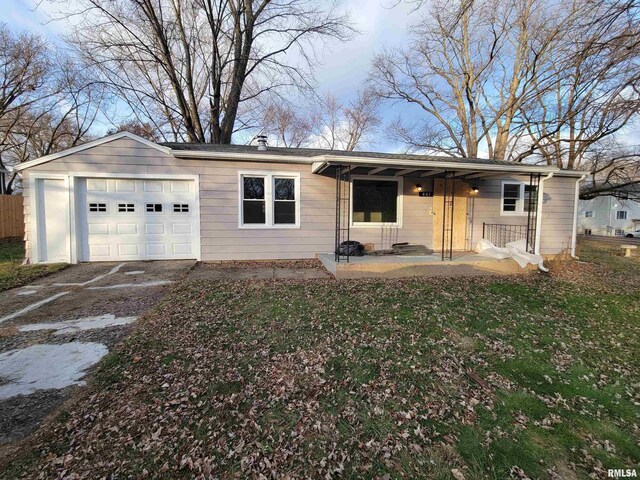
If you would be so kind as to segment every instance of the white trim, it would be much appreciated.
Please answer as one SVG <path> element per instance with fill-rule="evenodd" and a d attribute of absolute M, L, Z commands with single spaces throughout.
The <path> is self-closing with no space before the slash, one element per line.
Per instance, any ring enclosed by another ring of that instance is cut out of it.
<path fill-rule="evenodd" d="M 99 172 L 101 173 L 91 172 L 70 172 L 68 176 L 87 178 L 99 178 L 146 179 L 173 180 L 199 180 L 199 175 L 187 174 L 160 174 L 138 173 L 107 173 Z"/>
<path fill-rule="evenodd" d="M 38 193 L 38 180 L 63 180 L 67 193 L 66 229 L 67 237 L 67 262 L 72 263 L 71 260 L 74 256 L 71 250 L 71 231 L 75 231 L 75 219 L 71 215 L 71 195 L 69 190 L 70 178 L 67 174 L 40 173 L 34 172 L 29 175 L 30 201 L 31 208 L 29 213 L 30 233 L 29 243 L 31 254 L 30 259 L 31 263 L 61 263 L 59 262 L 44 262 L 40 260 L 41 256 L 39 241 L 39 225 L 38 220 L 40 216 L 40 197 Z"/>
<path fill-rule="evenodd" d="M 238 170 L 238 229 L 258 229 L 262 230 L 267 229 L 297 229 L 301 228 L 301 188 L 300 172 L 285 172 L 246 170 Z M 243 206 L 244 198 L 243 177 L 259 177 L 264 179 L 265 224 L 243 224 Z M 278 224 L 274 223 L 274 196 L 273 191 L 275 178 L 289 178 L 294 179 L 295 211 L 295 224 Z"/>
<path fill-rule="evenodd" d="M 579 202 L 579 184 L 588 175 L 584 174 L 577 180 L 576 179 L 575 188 L 574 206 L 573 217 L 572 231 L 571 246 L 571 256 L 576 259 L 576 249 L 577 227 L 577 222 Z"/>
<path fill-rule="evenodd" d="M 233 160 L 251 162 L 274 163 L 312 164 L 320 157 L 316 157 L 292 155 L 287 155 L 263 153 L 256 150 L 256 153 L 222 152 L 195 151 L 185 150 L 178 150 L 172 149 L 170 152 L 175 158 L 225 160 Z"/>
<path fill-rule="evenodd" d="M 527 214 L 524 211 L 524 204 L 525 182 L 516 180 L 501 180 L 500 205 L 500 216 L 523 216 Z M 519 197 L 516 202 L 516 210 L 512 212 L 504 210 L 504 185 L 519 185 Z"/>
<path fill-rule="evenodd" d="M 350 203 L 349 207 L 350 221 L 350 227 L 355 228 L 370 228 L 389 227 L 402 228 L 403 224 L 403 201 L 404 193 L 403 189 L 404 185 L 404 178 L 401 176 L 379 176 L 357 175 L 352 175 L 350 185 Z M 398 183 L 397 204 L 397 222 L 354 222 L 353 217 L 353 180 L 376 181 L 382 180 L 385 181 L 394 181 Z"/>
<path fill-rule="evenodd" d="M 128 132 L 120 132 L 115 134 L 106 136 L 53 154 L 48 155 L 16 165 L 15 170 L 20 171 L 35 166 L 39 165 L 67 156 L 113 141 L 123 138 L 127 138 L 157 150 L 166 154 L 171 154 L 171 150 L 167 148 Z"/>

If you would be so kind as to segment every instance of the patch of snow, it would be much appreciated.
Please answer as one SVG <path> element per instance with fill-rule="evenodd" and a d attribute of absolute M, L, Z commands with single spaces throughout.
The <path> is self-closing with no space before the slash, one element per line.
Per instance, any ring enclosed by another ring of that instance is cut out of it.
<path fill-rule="evenodd" d="M 132 271 L 124 272 L 125 275 L 136 275 L 145 273 L 145 271 L 137 270 L 136 271 Z"/>
<path fill-rule="evenodd" d="M 45 323 L 31 324 L 20 327 L 19 331 L 24 332 L 42 330 L 56 330 L 55 335 L 59 335 L 87 330 L 103 328 L 114 326 L 119 326 L 129 324 L 135 322 L 138 317 L 116 317 L 112 314 L 100 315 L 102 316 L 88 317 L 74 320 L 52 323 Z"/>
<path fill-rule="evenodd" d="M 20 296 L 26 296 L 31 295 L 37 293 L 37 291 L 35 290 L 22 290 L 15 295 Z"/>
<path fill-rule="evenodd" d="M 92 366 L 108 353 L 108 349 L 105 345 L 98 343 L 91 343 L 73 342 L 59 345 L 41 344 L 0 354 L 0 378 L 7 383 L 0 385 L 0 399 L 5 399 L 20 395 L 29 395 L 38 390 L 51 389 L 60 389 L 73 385 L 82 385 L 86 383 L 80 379 L 85 375 L 85 370 Z"/>

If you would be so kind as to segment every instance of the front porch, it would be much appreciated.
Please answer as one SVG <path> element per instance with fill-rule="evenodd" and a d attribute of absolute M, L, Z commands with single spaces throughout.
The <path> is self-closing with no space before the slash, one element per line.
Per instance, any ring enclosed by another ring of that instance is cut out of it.
<path fill-rule="evenodd" d="M 443 262 L 441 252 L 421 256 L 383 255 L 350 256 L 349 262 L 337 261 L 336 256 L 328 253 L 320 254 L 318 258 L 326 269 L 338 279 L 359 278 L 384 278 L 452 276 L 474 276 L 491 274 L 506 275 L 521 273 L 538 269 L 533 265 L 523 269 L 514 261 L 510 259 L 499 260 L 467 251 L 454 251 L 450 260 Z"/>

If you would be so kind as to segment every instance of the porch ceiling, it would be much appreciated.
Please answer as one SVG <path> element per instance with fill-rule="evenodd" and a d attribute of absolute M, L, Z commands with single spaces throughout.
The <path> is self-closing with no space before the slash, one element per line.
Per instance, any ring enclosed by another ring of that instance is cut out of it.
<path fill-rule="evenodd" d="M 428 162 L 428 165 L 421 165 L 401 163 L 390 163 L 386 164 L 365 162 L 356 162 L 346 159 L 333 161 L 317 162 L 312 165 L 312 172 L 317 174 L 335 176 L 336 166 L 349 167 L 349 173 L 353 175 L 361 175 L 394 177 L 411 177 L 415 178 L 442 177 L 446 173 L 462 179 L 478 179 L 506 175 L 518 175 L 534 173 L 546 174 L 558 171 L 556 167 L 526 165 L 489 163 L 485 164 L 472 162 L 445 162 L 441 164 L 434 162 Z"/>

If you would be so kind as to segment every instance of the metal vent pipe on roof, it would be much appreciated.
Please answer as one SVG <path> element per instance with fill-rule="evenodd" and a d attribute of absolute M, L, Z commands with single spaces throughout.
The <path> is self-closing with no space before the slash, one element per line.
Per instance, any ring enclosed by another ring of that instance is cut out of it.
<path fill-rule="evenodd" d="M 267 136 L 265 135 L 259 135 L 256 137 L 258 145 L 257 150 L 260 151 L 266 151 L 267 149 Z"/>

